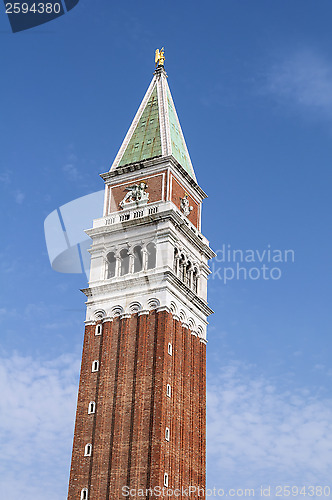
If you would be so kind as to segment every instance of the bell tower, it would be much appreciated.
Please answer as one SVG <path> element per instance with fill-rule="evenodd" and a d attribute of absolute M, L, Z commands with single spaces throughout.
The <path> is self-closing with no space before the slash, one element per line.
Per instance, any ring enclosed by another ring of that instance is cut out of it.
<path fill-rule="evenodd" d="M 197 488 L 197 493 L 192 493 L 191 498 L 200 498 L 198 488 L 205 488 L 206 392 L 206 334 L 207 318 L 212 312 L 207 303 L 208 260 L 215 255 L 201 232 L 201 204 L 206 195 L 198 185 L 167 81 L 164 65 L 164 51 L 156 51 L 156 68 L 152 80 L 109 172 L 101 175 L 105 183 L 104 214 L 86 231 L 92 240 L 90 281 L 84 292 L 87 298 L 87 311 L 69 487 L 68 500 L 118 500 L 122 498 L 154 497 L 153 491 L 165 489 L 163 498 L 169 498 L 166 489 Z M 129 489 L 138 493 L 129 495 Z"/>

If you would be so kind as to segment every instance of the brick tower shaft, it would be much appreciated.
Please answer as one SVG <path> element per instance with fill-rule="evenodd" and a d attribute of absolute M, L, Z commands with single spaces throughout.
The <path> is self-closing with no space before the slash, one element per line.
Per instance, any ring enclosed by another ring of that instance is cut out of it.
<path fill-rule="evenodd" d="M 69 487 L 68 500 L 118 500 L 122 498 L 172 498 L 171 492 L 191 487 L 191 498 L 204 498 L 201 489 L 205 489 L 206 417 L 206 334 L 207 316 L 212 313 L 207 304 L 208 260 L 215 255 L 201 232 L 201 204 L 206 195 L 198 185 L 167 82 L 164 67 L 160 64 L 110 170 L 101 176 L 105 182 L 104 216 L 94 221 L 93 227 L 86 232 L 92 238 L 89 287 L 83 290 L 87 297 L 87 311 Z"/>

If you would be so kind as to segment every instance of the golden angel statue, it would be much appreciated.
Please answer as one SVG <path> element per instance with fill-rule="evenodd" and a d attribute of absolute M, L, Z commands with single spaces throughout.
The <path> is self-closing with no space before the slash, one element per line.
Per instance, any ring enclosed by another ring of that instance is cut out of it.
<path fill-rule="evenodd" d="M 156 49 L 155 54 L 155 66 L 164 66 L 165 57 L 164 54 L 164 47 L 163 47 L 159 50 L 160 49 Z"/>

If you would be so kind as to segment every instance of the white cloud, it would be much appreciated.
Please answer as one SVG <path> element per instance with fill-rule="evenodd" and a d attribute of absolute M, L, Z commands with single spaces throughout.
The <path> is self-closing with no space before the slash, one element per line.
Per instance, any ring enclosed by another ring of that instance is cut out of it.
<path fill-rule="evenodd" d="M 2 478 L 0 485 L 1 498 L 12 500 L 23 498 L 27 500 L 59 500 L 66 497 L 77 392 L 77 377 L 79 369 L 79 361 L 71 355 L 64 355 L 52 361 L 35 360 L 14 354 L 10 357 L 0 359 L 0 412 L 1 416 L 0 431 L 1 450 L 0 459 L 0 474 Z"/>
<path fill-rule="evenodd" d="M 305 387 L 294 392 L 278 389 L 277 385 L 261 376 L 253 376 L 253 370 L 238 363 L 232 363 L 221 370 L 219 375 L 208 381 L 208 461 L 210 482 L 220 487 L 258 487 L 262 484 L 329 484 L 332 466 L 332 399 L 318 399 Z"/>
<path fill-rule="evenodd" d="M 304 107 L 330 115 L 332 112 L 332 62 L 311 50 L 303 50 L 295 52 L 289 54 L 281 61 L 273 65 L 267 76 L 267 91 L 298 106 Z"/>
<path fill-rule="evenodd" d="M 242 488 L 247 487 L 258 487 L 262 484 L 329 484 L 332 466 L 332 400 L 318 398 L 306 387 L 293 391 L 281 390 L 275 382 L 253 374 L 254 370 L 234 361 L 216 373 L 210 375 L 208 382 L 208 468 L 209 486 Z M 15 355 L 0 358 L 0 440 L 1 444 L 0 465 L 0 497 L 9 500 L 21 498 L 28 500 L 58 500 L 66 498 L 76 404 L 79 361 L 75 355 L 67 354 L 50 361 Z"/>

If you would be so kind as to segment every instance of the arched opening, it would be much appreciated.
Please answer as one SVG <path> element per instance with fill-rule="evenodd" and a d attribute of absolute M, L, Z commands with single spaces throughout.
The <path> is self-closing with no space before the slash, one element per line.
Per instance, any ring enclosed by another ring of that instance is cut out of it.
<path fill-rule="evenodd" d="M 128 250 L 126 249 L 122 249 L 120 253 L 121 267 L 121 276 L 125 275 L 129 273 L 129 257 Z"/>
<path fill-rule="evenodd" d="M 88 490 L 87 488 L 83 488 L 81 491 L 81 500 L 88 500 Z"/>
<path fill-rule="evenodd" d="M 185 256 L 182 254 L 180 258 L 179 267 L 180 279 L 183 281 L 185 281 L 186 271 L 186 267 Z"/>
<path fill-rule="evenodd" d="M 133 251 L 134 257 L 134 273 L 137 272 L 141 271 L 143 266 L 143 258 L 142 249 L 140 246 L 136 246 Z"/>
<path fill-rule="evenodd" d="M 191 274 L 192 270 L 191 267 L 191 263 L 189 260 L 186 266 L 185 275 L 184 281 L 187 286 L 190 287 L 191 285 L 190 280 L 191 282 Z"/>
<path fill-rule="evenodd" d="M 92 400 L 89 404 L 88 409 L 88 414 L 94 414 L 95 412 L 96 407 L 96 403 L 93 401 Z"/>
<path fill-rule="evenodd" d="M 152 269 L 156 267 L 156 247 L 154 243 L 149 243 L 147 246 L 147 269 Z"/>
<path fill-rule="evenodd" d="M 175 274 L 177 275 L 178 271 L 178 267 L 179 253 L 177 248 L 174 249 L 174 254 L 173 269 Z"/>
<path fill-rule="evenodd" d="M 86 444 L 85 449 L 84 456 L 91 456 L 92 454 L 92 445 L 90 444 Z"/>
<path fill-rule="evenodd" d="M 198 271 L 196 267 L 193 272 L 193 280 L 192 287 L 195 293 L 198 293 Z"/>
<path fill-rule="evenodd" d="M 114 252 L 110 252 L 107 256 L 108 268 L 107 278 L 110 278 L 115 277 L 116 269 L 116 259 L 115 254 Z"/>
<path fill-rule="evenodd" d="M 96 372 L 99 371 L 99 362 L 100 361 L 97 360 L 93 361 L 92 366 L 92 372 Z"/>

